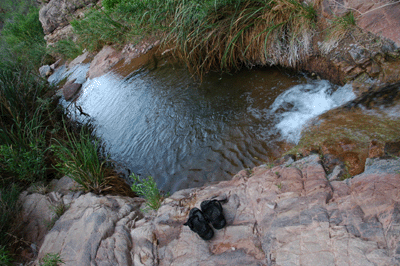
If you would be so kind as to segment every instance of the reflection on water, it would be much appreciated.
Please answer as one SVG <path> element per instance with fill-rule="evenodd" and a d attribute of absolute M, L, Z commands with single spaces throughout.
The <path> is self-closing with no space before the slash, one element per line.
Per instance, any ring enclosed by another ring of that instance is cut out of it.
<path fill-rule="evenodd" d="M 124 165 L 136 174 L 153 176 L 162 190 L 174 192 L 179 189 L 204 185 L 205 183 L 229 179 L 239 170 L 265 163 L 269 157 L 279 156 L 282 137 L 296 142 L 294 135 L 300 134 L 301 127 L 308 118 L 314 117 L 320 113 L 307 109 L 310 102 L 321 104 L 320 97 L 336 103 L 323 103 L 323 110 L 328 109 L 347 100 L 350 88 L 343 88 L 344 95 L 332 93 L 332 87 L 327 81 L 311 81 L 300 75 L 294 76 L 277 69 L 268 68 L 242 71 L 233 75 L 209 74 L 201 83 L 194 80 L 184 67 L 166 62 L 158 62 L 158 68 L 151 65 L 144 67 L 125 77 L 112 73 L 87 81 L 83 85 L 81 94 L 76 104 L 81 106 L 84 112 L 90 114 L 92 123 L 96 126 L 96 134 L 104 140 L 110 152 L 112 159 Z M 300 100 L 305 94 L 301 94 L 301 83 L 309 86 L 302 90 L 309 93 L 303 105 L 292 101 L 284 101 L 290 98 Z M 84 77 L 87 70 L 87 65 L 77 69 L 69 79 Z M 296 111 L 310 114 L 302 119 L 298 118 L 290 120 L 289 117 L 296 117 Z M 297 88 L 299 93 L 288 93 L 290 88 Z M 290 127 L 289 133 L 283 130 Z M 74 119 L 85 119 L 78 116 Z M 63 101 L 65 106 L 70 104 Z"/>

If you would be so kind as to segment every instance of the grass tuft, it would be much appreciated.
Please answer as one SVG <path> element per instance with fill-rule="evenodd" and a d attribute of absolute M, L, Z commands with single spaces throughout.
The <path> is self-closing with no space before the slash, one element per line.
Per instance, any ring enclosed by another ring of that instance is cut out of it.
<path fill-rule="evenodd" d="M 42 266 L 56 266 L 60 264 L 64 264 L 65 263 L 61 258 L 60 254 L 49 253 L 44 256 L 39 265 Z"/>
<path fill-rule="evenodd" d="M 65 127 L 67 137 L 67 141 L 62 142 L 58 140 L 54 141 L 58 144 L 52 146 L 52 148 L 59 160 L 59 162 L 56 167 L 62 174 L 67 175 L 77 182 L 85 191 L 91 191 L 98 194 L 105 192 L 112 188 L 108 186 L 107 182 L 109 175 L 106 175 L 111 171 L 107 166 L 108 160 L 98 155 L 101 149 L 100 142 L 92 137 L 88 130 L 84 128 L 82 128 L 77 136 L 72 133 L 68 133 L 68 131 Z"/>
<path fill-rule="evenodd" d="M 110 0 L 105 10 L 94 8 L 88 12 L 83 20 L 76 20 L 71 23 L 78 38 L 78 43 L 92 51 L 101 49 L 104 45 L 116 43 L 122 45 L 147 34 L 155 34 L 163 32 L 165 45 L 174 47 L 175 56 L 186 62 L 191 71 L 200 75 L 211 70 L 220 70 L 227 71 L 245 66 L 262 65 L 277 65 L 295 67 L 309 55 L 311 48 L 311 41 L 314 31 L 316 12 L 313 5 L 299 0 L 191 0 L 168 0 L 118 1 Z"/>
<path fill-rule="evenodd" d="M 356 18 L 351 10 L 344 15 L 340 17 L 335 15 L 334 19 L 330 21 L 330 26 L 328 29 L 326 37 L 321 47 L 321 51 L 325 54 L 327 54 L 333 49 L 337 47 L 341 40 L 342 40 L 350 33 L 356 28 Z"/>

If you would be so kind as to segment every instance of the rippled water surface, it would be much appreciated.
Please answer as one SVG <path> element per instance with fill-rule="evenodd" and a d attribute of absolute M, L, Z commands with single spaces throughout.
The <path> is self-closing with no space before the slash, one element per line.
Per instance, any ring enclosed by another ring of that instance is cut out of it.
<path fill-rule="evenodd" d="M 337 90 L 328 81 L 313 81 L 301 75 L 289 74 L 282 70 L 271 68 L 247 70 L 232 74 L 210 74 L 205 77 L 202 83 L 195 81 L 184 67 L 166 61 L 149 64 L 125 77 L 119 76 L 118 71 L 85 82 L 76 104 L 86 113 L 90 115 L 92 123 L 96 126 L 96 134 L 104 140 L 113 160 L 117 161 L 137 174 L 153 176 L 162 190 L 172 192 L 180 189 L 204 185 L 205 183 L 230 179 L 238 170 L 263 164 L 268 161 L 269 156 L 278 156 L 282 151 L 282 139 L 294 143 L 299 140 L 301 128 L 309 119 L 354 97 L 350 88 L 342 87 Z M 88 66 L 82 65 L 70 72 L 69 79 L 77 78 L 83 82 Z M 63 105 L 68 106 L 72 112 L 78 114 L 73 104 L 63 101 Z M 53 80 L 60 79 L 60 72 L 49 79 Z M 79 115 L 74 119 L 88 119 Z"/>

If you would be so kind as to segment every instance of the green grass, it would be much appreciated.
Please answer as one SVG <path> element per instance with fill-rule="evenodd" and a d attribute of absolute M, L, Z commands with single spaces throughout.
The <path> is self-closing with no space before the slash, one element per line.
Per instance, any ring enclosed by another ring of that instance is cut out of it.
<path fill-rule="evenodd" d="M 4 246 L 0 247 L 0 265 L 5 266 L 12 265 L 13 260 L 10 255 L 9 253 Z"/>
<path fill-rule="evenodd" d="M 107 184 L 107 173 L 109 169 L 107 166 L 108 162 L 107 159 L 99 155 L 101 148 L 100 142 L 92 137 L 89 130 L 84 127 L 82 127 L 79 134 L 68 133 L 66 126 L 65 128 L 67 139 L 64 141 L 55 140 L 56 144 L 51 147 L 58 159 L 58 163 L 56 167 L 63 175 L 67 175 L 74 180 L 86 191 L 91 191 L 98 194 L 105 192 L 110 189 Z"/>
<path fill-rule="evenodd" d="M 164 197 L 160 192 L 153 178 L 150 176 L 146 178 L 140 179 L 138 175 L 133 174 L 130 176 L 133 180 L 132 190 L 139 195 L 144 197 L 146 199 L 146 203 L 147 207 L 151 209 L 156 210 L 161 206 L 161 203 Z"/>
<path fill-rule="evenodd" d="M 61 57 L 65 59 L 74 59 L 80 55 L 81 55 L 83 50 L 81 46 L 76 43 L 71 39 L 64 39 L 66 40 L 61 40 L 56 43 L 55 45 L 48 48 L 48 52 L 57 57 Z"/>
<path fill-rule="evenodd" d="M 50 208 L 53 212 L 54 213 L 54 217 L 49 221 L 47 221 L 47 227 L 49 230 L 53 227 L 56 222 L 65 212 L 69 207 L 70 206 L 66 205 L 62 202 L 59 203 L 55 205 L 50 206 Z"/>
<path fill-rule="evenodd" d="M 49 253 L 44 256 L 39 265 L 42 266 L 55 266 L 66 263 L 61 259 L 61 258 L 60 254 Z"/>
<path fill-rule="evenodd" d="M 107 8 L 104 10 L 93 8 L 86 14 L 84 19 L 76 20 L 71 23 L 78 38 L 78 43 L 89 50 L 96 51 L 108 44 L 117 44 L 122 45 L 128 42 L 134 42 L 146 35 L 158 35 L 163 36 L 165 46 L 172 46 L 175 56 L 186 62 L 190 70 L 200 75 L 214 69 L 226 71 L 239 68 L 243 66 L 264 65 L 273 65 L 277 64 L 294 67 L 307 58 L 311 48 L 311 38 L 314 32 L 314 25 L 316 14 L 314 6 L 297 0 L 179 0 L 145 0 L 141 1 L 128 0 L 124 1 L 105 1 Z"/>
<path fill-rule="evenodd" d="M 326 37 L 323 43 L 321 48 L 322 52 L 326 54 L 330 52 L 330 51 L 338 46 L 341 40 L 342 40 L 351 32 L 356 28 L 356 19 L 352 11 L 348 11 L 345 15 L 341 16 L 334 16 L 334 19 L 329 21 L 330 25 L 327 31 Z"/>
<path fill-rule="evenodd" d="M 31 7 L 27 13 L 18 13 L 13 15 L 13 19 L 5 22 L 1 35 L 1 40 L 4 44 L 3 45 L 1 54 L 2 60 L 16 60 L 25 64 L 29 64 L 33 67 L 39 67 L 44 61 L 46 53 L 46 44 L 42 27 L 39 21 L 39 8 Z"/>

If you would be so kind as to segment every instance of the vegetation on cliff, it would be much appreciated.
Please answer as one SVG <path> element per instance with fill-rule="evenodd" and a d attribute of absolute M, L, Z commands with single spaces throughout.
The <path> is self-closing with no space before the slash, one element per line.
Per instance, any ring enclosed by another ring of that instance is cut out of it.
<path fill-rule="evenodd" d="M 191 70 L 196 73 L 201 74 L 213 69 L 222 70 L 231 70 L 243 66 L 279 64 L 285 66 L 295 67 L 308 56 L 311 48 L 311 40 L 314 32 L 316 13 L 313 5 L 296 0 L 242 0 L 172 1 L 150 0 L 142 1 L 128 0 L 122 1 L 110 0 L 103 2 L 104 8 L 96 7 L 89 10 L 83 19 L 71 21 L 75 33 L 78 37 L 77 44 L 82 47 L 92 51 L 100 50 L 102 46 L 109 44 L 123 44 L 137 40 L 147 35 L 162 35 L 165 44 L 173 48 L 176 56 L 185 61 Z"/>
<path fill-rule="evenodd" d="M 60 175 L 53 166 L 63 162 L 64 156 L 55 156 L 55 152 L 60 150 L 75 155 L 73 140 L 78 138 L 81 144 L 83 141 L 93 157 L 88 158 L 87 153 L 83 155 L 85 163 L 92 163 L 92 167 L 85 174 L 91 178 L 93 172 L 105 169 L 99 146 L 92 142 L 91 133 L 85 130 L 85 134 L 77 134 L 76 125 L 68 124 L 64 111 L 58 105 L 58 99 L 54 97 L 55 87 L 39 76 L 38 69 L 42 64 L 51 62 L 46 50 L 46 44 L 42 27 L 38 19 L 38 9 L 28 1 L 21 1 L 13 8 L 4 4 L 10 3 L 6 0 L 1 7 L 8 14 L 1 17 L 5 22 L 0 37 L 0 185 L 0 265 L 10 265 L 17 247 L 21 244 L 18 235 L 20 225 L 16 219 L 19 209 L 18 199 L 20 192 L 33 184 L 41 183 L 45 185 L 49 181 Z M 102 180 L 93 179 L 89 181 L 103 187 Z M 75 159 L 75 168 L 81 167 Z M 88 190 L 98 191 L 92 185 Z"/>

